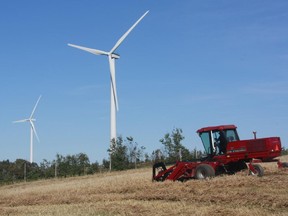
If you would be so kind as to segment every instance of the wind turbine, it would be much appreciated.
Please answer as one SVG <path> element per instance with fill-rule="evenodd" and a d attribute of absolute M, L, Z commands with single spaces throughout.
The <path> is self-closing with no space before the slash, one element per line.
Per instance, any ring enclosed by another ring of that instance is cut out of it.
<path fill-rule="evenodd" d="M 146 11 L 130 28 L 116 43 L 113 48 L 109 51 L 104 51 L 85 47 L 72 44 L 68 44 L 69 46 L 83 50 L 91 53 L 97 55 L 105 55 L 108 57 L 110 69 L 111 95 L 111 115 L 110 122 L 111 120 L 110 131 L 110 140 L 112 145 L 113 139 L 116 143 L 116 109 L 118 112 L 118 103 L 116 86 L 115 71 L 115 59 L 119 59 L 120 55 L 115 53 L 116 50 L 128 35 L 135 27 L 146 15 L 149 11 Z"/>
<path fill-rule="evenodd" d="M 41 98 L 41 95 L 40 95 L 35 105 L 29 118 L 16 121 L 12 122 L 15 123 L 29 122 L 30 124 L 30 163 L 33 163 L 33 141 L 34 133 L 39 143 L 39 138 L 36 131 L 34 123 L 36 120 L 33 116 L 35 112 L 37 106 Z"/>

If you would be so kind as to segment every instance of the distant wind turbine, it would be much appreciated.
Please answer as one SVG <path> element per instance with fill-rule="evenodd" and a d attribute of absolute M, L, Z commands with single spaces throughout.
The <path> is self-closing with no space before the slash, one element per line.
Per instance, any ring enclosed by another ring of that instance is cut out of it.
<path fill-rule="evenodd" d="M 36 120 L 33 116 L 35 112 L 37 106 L 41 98 L 41 95 L 40 95 L 35 105 L 29 118 L 16 121 L 12 122 L 15 123 L 29 122 L 30 124 L 30 163 L 33 163 L 33 139 L 34 133 L 37 139 L 39 143 L 40 142 L 36 130 L 34 123 Z"/>
<path fill-rule="evenodd" d="M 115 53 L 116 50 L 128 35 L 135 27 L 146 15 L 149 11 L 147 11 L 135 22 L 133 26 L 131 26 L 129 30 L 120 38 L 114 46 L 109 52 L 90 48 L 85 47 L 72 44 L 68 44 L 69 46 L 83 50 L 91 53 L 97 55 L 104 55 L 108 56 L 109 64 L 110 68 L 110 72 L 111 92 L 111 117 L 110 122 L 111 120 L 110 131 L 110 140 L 112 144 L 113 140 L 116 142 L 116 109 L 118 112 L 118 103 L 116 86 L 115 71 L 115 59 L 119 59 L 120 57 L 121 56 Z"/>

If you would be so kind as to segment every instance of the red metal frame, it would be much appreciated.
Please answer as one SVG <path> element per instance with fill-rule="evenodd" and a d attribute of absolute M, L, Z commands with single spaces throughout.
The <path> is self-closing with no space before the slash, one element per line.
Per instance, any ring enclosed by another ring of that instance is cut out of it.
<path fill-rule="evenodd" d="M 207 131 L 222 130 L 230 129 L 234 129 L 238 128 L 234 125 L 221 125 L 219 126 L 211 126 L 202 128 L 198 130 L 197 129 L 197 133 L 201 133 Z"/>

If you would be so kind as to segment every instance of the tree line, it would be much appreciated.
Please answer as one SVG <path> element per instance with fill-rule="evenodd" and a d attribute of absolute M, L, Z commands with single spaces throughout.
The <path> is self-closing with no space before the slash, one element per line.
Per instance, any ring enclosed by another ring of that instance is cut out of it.
<path fill-rule="evenodd" d="M 78 175 L 93 174 L 99 170 L 99 163 L 90 163 L 87 155 L 83 153 L 80 153 L 76 155 L 71 155 L 63 156 L 59 154 L 56 155 L 56 159 L 51 162 L 44 159 L 39 165 L 36 163 L 31 163 L 27 161 L 22 159 L 17 159 L 14 163 L 7 160 L 0 162 L 0 183 L 7 183 L 30 180 L 47 179 L 49 178 L 74 176 Z"/>
<path fill-rule="evenodd" d="M 162 145 L 162 147 L 153 151 L 150 155 L 146 152 L 145 153 L 146 148 L 138 144 L 131 136 L 124 138 L 121 136 L 117 137 L 117 140 L 112 143 L 111 147 L 107 150 L 110 156 L 109 160 L 103 158 L 102 165 L 97 162 L 91 163 L 88 156 L 84 153 L 62 156 L 64 155 L 57 154 L 55 160 L 51 161 L 44 159 L 39 165 L 36 163 L 31 163 L 22 159 L 18 159 L 14 162 L 7 160 L 0 162 L 0 182 L 5 183 L 43 179 L 68 177 L 86 175 L 102 172 L 108 172 L 111 158 L 112 165 L 111 163 L 112 170 L 123 170 L 136 168 L 142 166 L 147 166 L 153 163 L 161 160 L 167 163 L 174 163 L 178 160 L 188 161 L 201 156 L 202 152 L 195 149 L 193 151 L 189 151 L 182 143 L 184 139 L 183 133 L 181 129 L 177 128 L 170 133 L 165 134 L 163 138 L 159 140 Z"/>

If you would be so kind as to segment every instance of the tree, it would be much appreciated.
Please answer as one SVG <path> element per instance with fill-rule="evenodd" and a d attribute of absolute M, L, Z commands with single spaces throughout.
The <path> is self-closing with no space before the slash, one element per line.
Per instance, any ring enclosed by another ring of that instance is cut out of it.
<path fill-rule="evenodd" d="M 45 159 L 40 163 L 41 177 L 44 178 L 53 178 L 55 175 L 55 170 L 53 164 L 49 161 Z"/>
<path fill-rule="evenodd" d="M 13 165 L 11 170 L 13 174 L 13 179 L 16 180 L 23 180 L 24 178 L 24 170 L 26 167 L 26 173 L 30 172 L 29 171 L 29 166 L 30 162 L 27 161 L 22 159 L 16 159 L 16 160 Z M 26 179 L 26 176 L 25 177 Z"/>
<path fill-rule="evenodd" d="M 164 146 L 165 151 L 166 155 L 166 162 L 169 163 L 176 163 L 174 162 L 181 159 L 184 160 L 189 160 L 191 157 L 189 150 L 182 145 L 181 141 L 185 138 L 182 134 L 183 133 L 182 129 L 176 128 L 175 127 L 171 133 L 166 133 L 164 136 L 164 138 L 160 139 L 160 141 Z"/>
<path fill-rule="evenodd" d="M 77 174 L 78 176 L 79 174 L 79 176 L 83 174 L 84 175 L 88 174 L 87 173 L 87 169 L 88 170 L 90 166 L 90 162 L 88 157 L 87 155 L 83 153 L 80 153 L 75 156 L 76 160 Z"/>
<path fill-rule="evenodd" d="M 67 165 L 65 157 L 59 154 L 56 154 L 56 161 L 55 161 L 57 165 L 57 176 L 61 177 L 65 177 L 67 176 L 69 172 L 68 171 L 68 165 Z"/>
<path fill-rule="evenodd" d="M 96 162 L 91 164 L 87 170 L 87 174 L 93 174 L 97 172 L 100 172 L 100 166 L 98 162 L 96 160 Z"/>
<path fill-rule="evenodd" d="M 128 152 L 129 162 L 134 165 L 135 170 L 137 167 L 137 162 L 140 162 L 144 155 L 144 153 L 145 147 L 143 146 L 139 147 L 137 142 L 134 141 L 133 137 L 129 136 L 131 137 L 127 137 L 126 139 L 128 143 L 127 144 L 128 148 Z"/>
<path fill-rule="evenodd" d="M 128 168 L 129 166 L 129 161 L 127 155 L 127 146 L 124 145 L 122 136 L 118 136 L 116 142 L 112 142 L 111 148 L 107 151 L 110 152 L 110 159 L 112 162 L 111 166 L 112 170 L 123 170 Z"/>
<path fill-rule="evenodd" d="M 27 179 L 30 180 L 37 180 L 41 178 L 41 172 L 39 167 L 38 164 L 33 162 L 34 163 L 28 163 L 30 162 L 26 163 L 27 171 Z"/>
<path fill-rule="evenodd" d="M 13 181 L 13 172 L 12 170 L 14 166 L 14 163 L 13 163 L 8 160 L 4 161 L 4 159 L 0 164 L 0 181 L 4 183 Z"/>
<path fill-rule="evenodd" d="M 201 150 L 197 150 L 196 146 L 191 153 L 191 155 L 193 159 L 197 159 L 201 158 L 201 157 L 203 154 Z"/>
<path fill-rule="evenodd" d="M 152 152 L 151 158 L 154 163 L 157 162 L 164 161 L 165 159 L 164 155 L 160 149 L 156 149 L 156 150 Z"/>
<path fill-rule="evenodd" d="M 65 157 L 61 155 L 57 154 L 56 157 L 56 161 L 54 161 L 53 166 L 54 170 L 55 168 L 56 163 L 57 165 L 57 176 L 61 177 L 74 176 L 78 175 L 78 176 L 87 174 L 88 172 L 91 173 L 91 171 L 89 171 L 91 165 L 89 159 L 87 155 L 83 153 L 80 153 L 76 155 L 68 155 Z"/>
<path fill-rule="evenodd" d="M 102 165 L 105 170 L 109 170 L 110 165 L 110 161 L 104 158 L 102 161 Z M 109 149 L 108 152 L 110 152 Z"/>
<path fill-rule="evenodd" d="M 281 153 L 281 155 L 288 155 L 288 148 L 285 149 L 285 147 L 283 147 Z"/>

